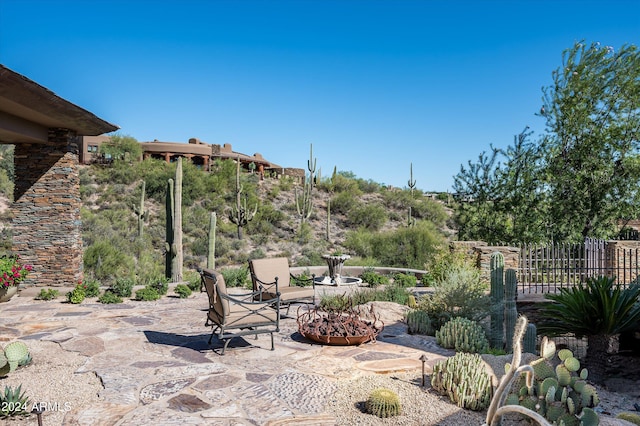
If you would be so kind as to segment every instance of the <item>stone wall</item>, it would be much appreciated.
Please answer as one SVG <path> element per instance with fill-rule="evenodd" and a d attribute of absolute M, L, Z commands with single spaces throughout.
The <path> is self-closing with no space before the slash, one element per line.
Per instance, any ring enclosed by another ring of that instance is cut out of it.
<path fill-rule="evenodd" d="M 33 265 L 33 270 L 22 285 L 53 286 L 72 286 L 83 278 L 82 247 L 80 212 L 81 201 L 79 187 L 78 157 L 75 133 L 64 129 L 49 129 L 49 140 L 52 145 L 40 145 L 20 144 L 15 146 L 15 183 L 13 211 L 13 252 L 19 255 L 23 262 Z"/>

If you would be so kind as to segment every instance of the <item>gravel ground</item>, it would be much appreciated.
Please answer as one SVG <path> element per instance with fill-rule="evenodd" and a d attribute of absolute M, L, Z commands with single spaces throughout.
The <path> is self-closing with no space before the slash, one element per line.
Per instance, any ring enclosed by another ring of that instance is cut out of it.
<path fill-rule="evenodd" d="M 86 357 L 73 352 L 63 350 L 57 343 L 42 341 L 27 341 L 28 346 L 33 359 L 37 361 L 16 370 L 0 381 L 0 388 L 3 392 L 5 386 L 15 387 L 19 385 L 28 397 L 31 405 L 41 403 L 49 408 L 42 416 L 44 425 L 49 426 L 62 425 L 64 416 L 66 412 L 90 406 L 99 400 L 98 394 L 103 388 L 100 380 L 94 373 L 74 373 L 86 362 Z M 0 425 L 4 424 L 13 425 L 26 422 L 16 419 L 0 420 Z M 29 420 L 29 424 L 36 424 L 35 415 L 31 415 L 35 419 Z"/>
<path fill-rule="evenodd" d="M 440 396 L 431 390 L 428 378 L 424 388 L 417 382 L 415 373 L 409 374 L 375 375 L 362 376 L 354 380 L 341 380 L 336 383 L 336 390 L 325 411 L 334 415 L 339 426 L 400 425 L 446 426 L 481 425 L 487 412 L 476 412 L 460 409 L 446 398 Z M 21 368 L 0 380 L 0 387 L 21 385 L 33 404 L 44 402 L 51 409 L 43 415 L 44 426 L 61 426 L 66 412 L 92 407 L 98 400 L 102 385 L 100 379 L 91 373 L 73 373 L 84 364 L 86 357 L 64 350 L 56 343 L 43 341 L 29 341 L 28 346 L 36 362 Z M 381 419 L 364 412 L 364 402 L 372 390 L 381 387 L 393 390 L 401 397 L 402 415 L 389 419 Z M 609 419 L 619 412 L 632 409 L 633 402 L 638 402 L 637 387 L 634 392 L 616 393 L 599 388 L 601 401 L 599 409 L 609 416 L 600 415 L 602 420 Z M 0 425 L 37 424 L 33 415 L 29 420 L 14 418 L 0 421 Z M 503 361 L 494 360 L 495 368 L 499 371 Z M 520 424 L 516 421 L 508 421 L 505 425 Z M 601 424 L 613 424 L 604 420 Z M 629 424 L 619 422 L 614 424 Z"/>

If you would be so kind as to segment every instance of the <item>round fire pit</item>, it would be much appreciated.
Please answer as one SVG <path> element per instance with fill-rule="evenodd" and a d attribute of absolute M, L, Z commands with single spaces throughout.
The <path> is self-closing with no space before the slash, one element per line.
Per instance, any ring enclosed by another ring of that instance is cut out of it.
<path fill-rule="evenodd" d="M 323 344 L 340 346 L 355 345 L 359 345 L 370 341 L 375 342 L 377 336 L 383 330 L 384 325 L 377 315 L 371 310 L 371 314 L 375 321 L 366 321 L 361 319 L 353 309 L 324 311 L 317 307 L 298 315 L 297 321 L 300 334 L 306 338 L 315 342 Z"/>

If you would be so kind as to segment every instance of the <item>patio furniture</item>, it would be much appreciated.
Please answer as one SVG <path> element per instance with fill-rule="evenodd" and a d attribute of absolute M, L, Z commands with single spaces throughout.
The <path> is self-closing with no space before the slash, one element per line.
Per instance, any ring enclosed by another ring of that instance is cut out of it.
<path fill-rule="evenodd" d="M 280 303 L 287 306 L 287 314 L 292 303 L 309 302 L 315 305 L 315 274 L 308 279 L 300 278 L 293 276 L 290 271 L 288 259 L 284 257 L 279 258 L 271 258 L 255 259 L 249 260 L 249 266 L 253 287 L 253 291 L 261 293 L 260 300 L 268 300 L 274 297 L 276 292 L 280 291 Z M 304 284 L 310 284 L 310 286 L 304 286 Z"/>
<path fill-rule="evenodd" d="M 210 269 L 200 269 L 201 278 L 209 299 L 209 307 L 205 326 L 213 327 L 212 333 L 208 343 L 210 344 L 215 333 L 224 344 L 221 355 L 223 355 L 231 339 L 236 337 L 254 334 L 256 339 L 258 334 L 270 333 L 271 337 L 271 350 L 275 350 L 273 333 L 279 331 L 280 305 L 280 296 L 277 285 L 273 291 L 273 297 L 268 300 L 260 300 L 260 294 L 255 292 L 230 295 L 227 290 L 224 278 L 220 273 Z"/>

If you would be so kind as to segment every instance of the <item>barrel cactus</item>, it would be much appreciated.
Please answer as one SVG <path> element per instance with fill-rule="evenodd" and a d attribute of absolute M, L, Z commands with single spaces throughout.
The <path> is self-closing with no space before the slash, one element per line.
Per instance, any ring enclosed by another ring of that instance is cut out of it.
<path fill-rule="evenodd" d="M 384 388 L 377 388 L 371 392 L 365 404 L 365 408 L 367 413 L 375 415 L 382 418 L 386 418 L 398 415 L 401 413 L 401 405 L 399 396 L 394 391 Z"/>
<path fill-rule="evenodd" d="M 444 324 L 435 334 L 437 344 L 445 348 L 449 348 L 458 351 L 473 353 L 484 353 L 488 351 L 489 345 L 486 335 L 482 327 L 477 323 L 468 319 L 460 317 L 456 317 Z"/>
<path fill-rule="evenodd" d="M 456 403 L 459 407 L 479 411 L 483 410 L 489 406 L 493 392 L 491 379 L 486 370 L 484 362 L 478 354 L 459 352 L 454 356 L 438 363 L 434 366 L 431 378 L 431 384 L 434 390 L 442 395 L 448 395 L 452 402 Z"/>

